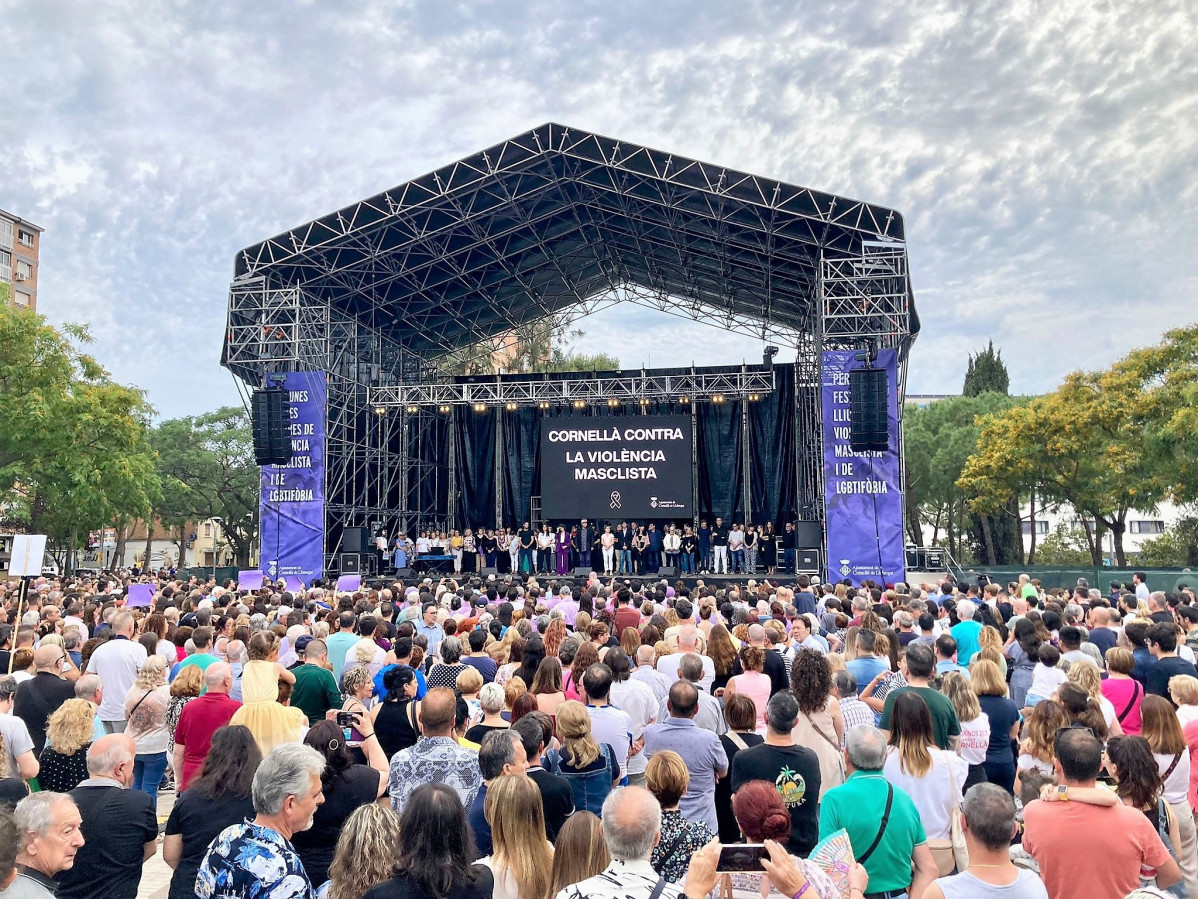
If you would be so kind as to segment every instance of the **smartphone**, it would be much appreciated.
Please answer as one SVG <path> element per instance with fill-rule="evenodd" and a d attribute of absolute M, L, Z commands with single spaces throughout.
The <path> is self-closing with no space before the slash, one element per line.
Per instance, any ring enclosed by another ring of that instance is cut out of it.
<path fill-rule="evenodd" d="M 351 711 L 338 711 L 336 714 L 336 722 L 338 726 L 345 728 L 356 726 L 357 720 L 357 714 Z"/>
<path fill-rule="evenodd" d="M 762 860 L 767 854 L 766 847 L 762 844 L 733 844 L 721 846 L 717 869 L 717 873 L 764 872 Z"/>

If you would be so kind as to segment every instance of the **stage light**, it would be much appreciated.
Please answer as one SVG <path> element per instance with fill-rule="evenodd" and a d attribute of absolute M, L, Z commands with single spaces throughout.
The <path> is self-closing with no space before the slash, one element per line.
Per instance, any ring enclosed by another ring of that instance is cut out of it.
<path fill-rule="evenodd" d="M 575 400 L 572 406 L 576 409 L 582 409 L 586 407 L 586 402 L 582 400 Z"/>
<path fill-rule="evenodd" d="M 538 409 L 544 410 L 548 410 L 551 404 L 545 401 L 537 402 Z"/>
<path fill-rule="evenodd" d="M 387 414 L 387 407 L 379 405 L 372 408 L 374 413 L 379 416 L 383 416 Z"/>
<path fill-rule="evenodd" d="M 509 402 L 505 404 L 505 409 L 508 411 L 516 411 L 518 408 L 518 404 L 514 402 Z"/>
<path fill-rule="evenodd" d="M 646 398 L 642 398 L 641 400 L 640 398 L 639 404 L 643 407 L 648 406 L 650 401 Z"/>
<path fill-rule="evenodd" d="M 406 412 L 409 414 L 416 414 L 418 410 L 418 407 L 414 405 L 408 405 L 406 408 Z"/>
<path fill-rule="evenodd" d="M 439 411 L 442 413 L 450 413 L 450 406 L 446 405 L 439 406 Z"/>
<path fill-rule="evenodd" d="M 724 395 L 717 394 L 712 397 L 712 402 L 716 404 L 720 404 L 724 403 L 725 399 Z"/>
<path fill-rule="evenodd" d="M 684 405 L 690 404 L 689 403 L 691 398 L 684 396 L 680 398 L 680 403 Z"/>
<path fill-rule="evenodd" d="M 748 398 L 750 402 L 755 402 L 759 400 L 759 395 L 755 393 L 750 394 Z"/>
<path fill-rule="evenodd" d="M 608 407 L 613 408 L 617 407 L 619 404 L 619 400 L 612 398 L 614 399 L 608 399 L 607 402 Z"/>
<path fill-rule="evenodd" d="M 486 411 L 486 406 L 482 403 L 475 403 L 473 406 L 474 411 L 477 413 L 481 413 Z"/>

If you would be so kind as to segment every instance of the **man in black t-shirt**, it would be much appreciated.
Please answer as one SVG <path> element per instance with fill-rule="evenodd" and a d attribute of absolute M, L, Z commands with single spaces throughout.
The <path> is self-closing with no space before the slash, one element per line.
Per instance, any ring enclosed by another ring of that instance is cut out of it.
<path fill-rule="evenodd" d="M 69 794 L 74 801 L 82 818 L 81 829 L 85 842 L 76 855 L 74 866 L 58 875 L 59 899 L 89 899 L 98 895 L 111 899 L 136 899 L 145 861 L 154 855 L 157 846 L 158 826 L 151 797 L 143 791 L 131 789 L 136 748 L 133 739 L 123 734 L 110 734 L 94 742 L 87 753 L 88 778 Z"/>
<path fill-rule="evenodd" d="M 722 518 L 717 517 L 710 533 L 710 537 L 714 558 L 713 573 L 728 573 L 728 529 L 724 524 Z"/>
<path fill-rule="evenodd" d="M 562 826 L 575 810 L 572 787 L 566 779 L 545 769 L 542 764 L 542 757 L 547 739 L 552 737 L 552 726 L 547 715 L 541 712 L 532 712 L 523 716 L 511 727 L 511 731 L 518 735 L 524 746 L 528 763 L 527 776 L 535 782 L 542 795 L 547 840 L 554 843 Z"/>
<path fill-rule="evenodd" d="M 794 745 L 791 735 L 799 713 L 798 702 L 792 693 L 785 691 L 772 695 L 765 714 L 767 731 L 764 743 L 738 751 L 733 758 L 731 769 L 731 788 L 734 797 L 741 785 L 754 780 L 764 780 L 775 785 L 782 797 L 791 816 L 791 835 L 786 847 L 793 856 L 806 857 L 817 844 L 819 836 L 819 800 L 821 785 L 819 759 L 815 752 L 803 746 Z"/>

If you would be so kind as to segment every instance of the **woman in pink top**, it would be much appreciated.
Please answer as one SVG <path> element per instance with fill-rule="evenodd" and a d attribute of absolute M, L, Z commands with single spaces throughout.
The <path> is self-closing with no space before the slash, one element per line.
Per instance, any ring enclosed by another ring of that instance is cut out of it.
<path fill-rule="evenodd" d="M 771 680 L 764 672 L 764 650 L 746 643 L 740 651 L 740 661 L 744 672 L 729 679 L 724 692 L 725 700 L 728 696 L 738 693 L 742 694 L 753 700 L 756 710 L 756 730 L 764 735 L 765 727 L 765 709 L 771 694 Z"/>
<path fill-rule="evenodd" d="M 1144 687 L 1130 677 L 1135 663 L 1132 652 L 1120 647 L 1112 647 L 1105 656 L 1109 677 L 1101 682 L 1101 692 L 1114 708 L 1116 717 L 1122 728 L 1123 733 L 1130 736 L 1141 735 L 1141 720 L 1140 709 L 1144 694 Z"/>

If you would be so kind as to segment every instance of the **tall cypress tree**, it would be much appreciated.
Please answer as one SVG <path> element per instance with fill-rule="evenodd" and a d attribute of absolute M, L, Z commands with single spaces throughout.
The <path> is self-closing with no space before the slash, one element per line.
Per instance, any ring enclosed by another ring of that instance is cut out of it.
<path fill-rule="evenodd" d="M 987 392 L 993 392 L 1009 395 L 1009 374 L 1001 356 L 1001 350 L 996 351 L 991 339 L 986 349 L 975 355 L 970 354 L 962 391 L 963 396 L 972 397 Z"/>
<path fill-rule="evenodd" d="M 968 529 L 977 558 L 984 564 L 1010 565 L 1019 563 L 1020 524 L 1017 503 L 1014 501 L 1003 511 L 990 515 L 971 514 Z M 974 397 L 987 392 L 1009 395 L 1009 375 L 999 349 L 997 351 L 991 339 L 984 350 L 969 357 L 962 393 L 967 397 Z"/>

